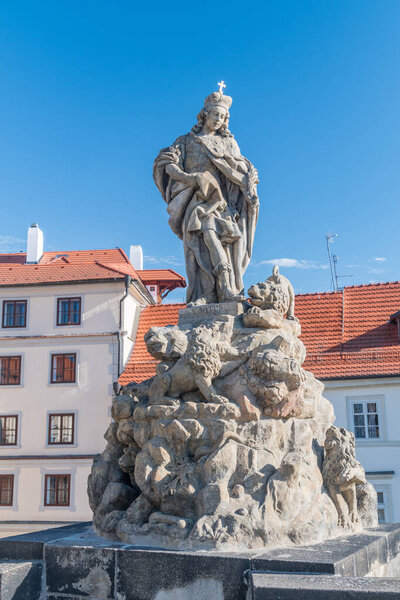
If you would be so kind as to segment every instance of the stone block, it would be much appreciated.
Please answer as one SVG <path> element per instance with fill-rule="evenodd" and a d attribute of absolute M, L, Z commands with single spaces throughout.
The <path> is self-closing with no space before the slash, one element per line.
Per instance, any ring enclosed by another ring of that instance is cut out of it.
<path fill-rule="evenodd" d="M 57 542 L 46 544 L 44 554 L 45 558 L 47 591 L 48 594 L 65 594 L 80 598 L 94 598 L 98 600 L 114 600 L 115 569 L 115 548 L 107 547 L 106 539 L 96 545 L 91 544 L 85 546 L 83 542 L 75 545 L 72 540 L 64 540 L 62 544 Z"/>
<path fill-rule="evenodd" d="M 227 555 L 210 552 L 184 552 L 137 549 L 129 548 L 117 551 L 117 600 L 245 600 L 247 588 L 244 579 L 244 572 L 250 568 L 250 560 L 244 556 L 231 554 Z"/>
<path fill-rule="evenodd" d="M 343 576 L 355 576 L 362 577 L 366 576 L 376 568 L 387 564 L 389 560 L 397 555 L 399 551 L 398 545 L 400 536 L 399 525 L 395 525 L 387 529 L 379 527 L 368 530 L 362 534 L 341 537 L 329 540 L 322 543 L 309 546 L 277 549 L 260 554 L 252 559 L 252 569 L 262 571 L 276 571 L 331 574 Z M 393 555 L 389 553 L 390 546 Z"/>
<path fill-rule="evenodd" d="M 232 301 L 230 302 L 218 303 L 195 306 L 184 308 L 179 311 L 179 326 L 182 328 L 193 328 L 203 324 L 208 321 L 213 322 L 221 320 L 226 320 L 230 317 L 236 318 L 243 313 L 245 303 L 240 301 Z"/>
<path fill-rule="evenodd" d="M 40 600 L 44 591 L 42 586 L 44 566 L 42 561 L 22 561 L 20 562 L 0 562 L 0 596 L 1 600 Z"/>
<path fill-rule="evenodd" d="M 65 526 L 47 529 L 27 534 L 12 536 L 0 540 L 0 560 L 41 560 L 43 557 L 43 547 L 45 543 L 71 535 L 77 535 L 87 530 L 91 523 L 87 522 L 81 522 Z"/>
<path fill-rule="evenodd" d="M 252 591 L 251 600 L 385 600 L 398 600 L 400 596 L 400 579 L 379 578 L 339 577 L 325 575 L 284 574 L 262 573 L 252 573 L 251 580 Z"/>

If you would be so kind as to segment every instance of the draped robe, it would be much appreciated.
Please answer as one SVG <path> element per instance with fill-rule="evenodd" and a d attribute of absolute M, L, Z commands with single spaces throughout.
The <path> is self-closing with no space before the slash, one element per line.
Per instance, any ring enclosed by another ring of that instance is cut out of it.
<path fill-rule="evenodd" d="M 229 266 L 230 285 L 232 292 L 238 295 L 243 293 L 243 275 L 250 261 L 258 212 L 257 206 L 251 203 L 248 188 L 247 177 L 254 168 L 248 160 L 241 155 L 238 146 L 232 135 L 199 135 L 192 132 L 180 137 L 168 148 L 161 150 L 154 164 L 154 180 L 166 203 L 169 216 L 169 224 L 174 233 L 183 240 L 187 275 L 188 279 L 187 303 L 201 299 L 210 302 L 217 302 L 217 275 L 208 250 L 203 238 L 204 229 L 213 229 L 224 247 L 226 255 L 226 262 Z M 184 173 L 205 173 L 210 183 L 207 190 L 180 181 L 169 175 L 166 169 L 169 164 L 177 165 Z M 220 205 L 205 218 L 200 207 L 211 206 L 215 197 L 222 198 Z"/>

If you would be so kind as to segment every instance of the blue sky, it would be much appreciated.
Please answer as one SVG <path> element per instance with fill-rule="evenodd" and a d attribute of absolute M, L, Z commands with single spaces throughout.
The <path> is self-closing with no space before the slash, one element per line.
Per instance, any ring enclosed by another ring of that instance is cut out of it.
<path fill-rule="evenodd" d="M 190 130 L 207 94 L 214 90 L 222 77 L 228 85 L 225 91 L 233 97 L 230 126 L 243 152 L 259 169 L 261 208 L 253 256 L 245 278 L 246 286 L 267 276 L 277 258 L 298 292 L 329 291 L 330 279 L 324 234 L 337 233 L 332 250 L 339 256 L 338 273 L 351 276 L 339 280 L 346 285 L 400 279 L 400 110 L 400 2 L 396 0 L 309 0 L 215 3 L 104 1 L 3 0 L 0 6 L 0 201 L 3 209 L 0 224 L 0 251 L 23 250 L 28 224 L 36 220 L 44 231 L 47 250 L 143 245 L 146 267 L 172 267 L 184 273 L 182 244 L 169 229 L 164 204 L 152 180 L 152 163 L 159 150 Z M 172 297 L 179 302 L 181 291 Z"/>

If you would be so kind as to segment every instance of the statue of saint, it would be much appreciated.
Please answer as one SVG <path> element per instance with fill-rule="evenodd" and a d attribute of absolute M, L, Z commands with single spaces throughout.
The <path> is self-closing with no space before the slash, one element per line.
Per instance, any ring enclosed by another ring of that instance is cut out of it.
<path fill-rule="evenodd" d="M 169 147 L 161 150 L 154 164 L 154 180 L 168 206 L 169 224 L 176 235 L 183 240 L 188 281 L 187 303 L 202 304 L 243 299 L 243 274 L 250 261 L 259 204 L 256 187 L 258 180 L 257 171 L 249 161 L 241 155 L 239 147 L 228 128 L 232 99 L 222 93 L 223 81 L 218 92 L 211 93 L 205 100 L 204 106 L 198 115 L 196 124 L 188 134 L 180 137 Z"/>

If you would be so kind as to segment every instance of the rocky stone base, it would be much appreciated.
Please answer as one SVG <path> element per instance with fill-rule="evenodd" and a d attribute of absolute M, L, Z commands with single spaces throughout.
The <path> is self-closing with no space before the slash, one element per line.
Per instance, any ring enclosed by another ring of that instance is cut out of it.
<path fill-rule="evenodd" d="M 235 553 L 222 553 L 215 551 L 178 551 L 149 548 L 108 541 L 95 535 L 87 523 L 0 540 L 0 558 L 4 572 L 12 570 L 21 576 L 10 599 L 19 600 L 149 600 L 270 600 L 279 598 L 283 600 L 344 600 L 348 598 L 355 600 L 395 600 L 400 596 L 400 524 L 385 524 L 356 535 L 345 536 L 314 545 L 299 547 L 294 546 L 267 551 Z M 35 564 L 34 572 L 26 567 L 27 563 Z M 43 571 L 44 577 L 35 576 Z"/>

